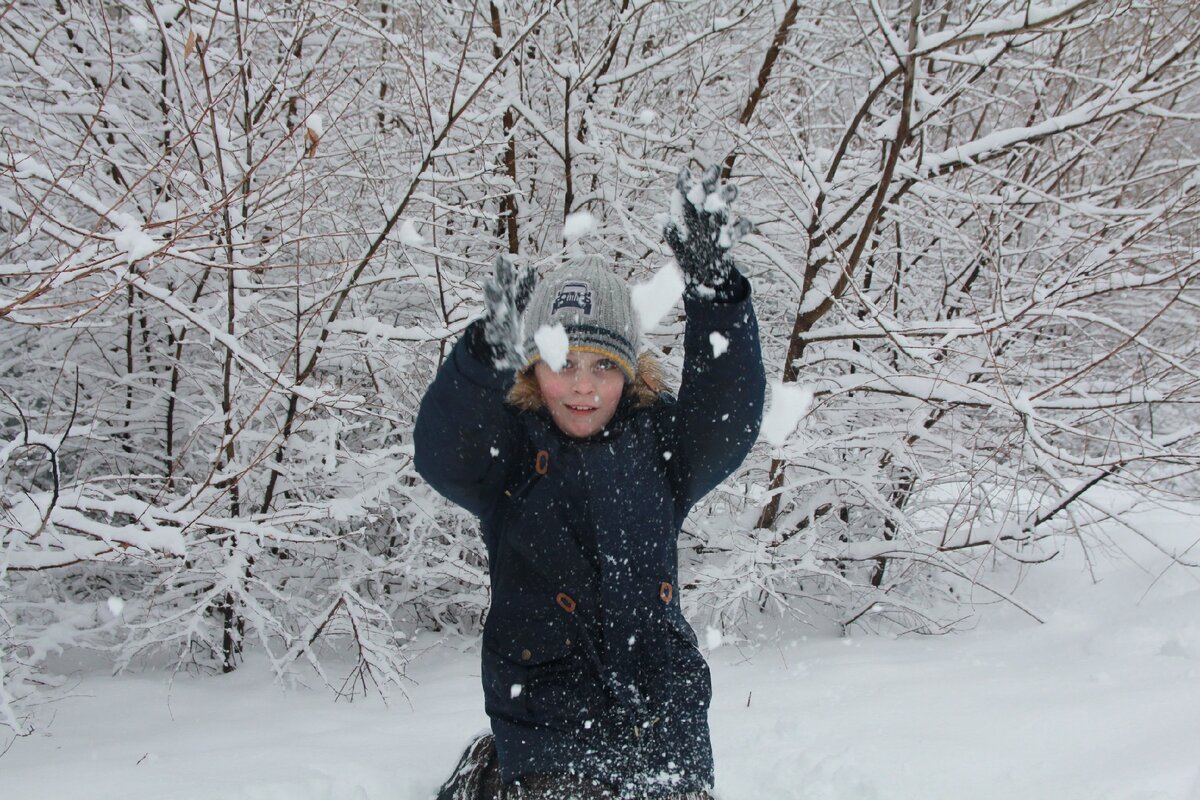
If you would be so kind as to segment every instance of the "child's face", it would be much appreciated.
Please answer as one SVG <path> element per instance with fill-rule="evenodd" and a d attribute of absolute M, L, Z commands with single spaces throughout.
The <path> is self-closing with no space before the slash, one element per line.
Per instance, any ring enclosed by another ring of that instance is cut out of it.
<path fill-rule="evenodd" d="M 563 432 L 573 437 L 586 437 L 601 431 L 614 415 L 622 395 L 625 379 L 624 374 L 615 362 L 605 356 L 593 353 L 572 350 L 561 370 L 554 372 L 543 360 L 535 363 L 534 374 L 544 400 L 553 420 Z"/>

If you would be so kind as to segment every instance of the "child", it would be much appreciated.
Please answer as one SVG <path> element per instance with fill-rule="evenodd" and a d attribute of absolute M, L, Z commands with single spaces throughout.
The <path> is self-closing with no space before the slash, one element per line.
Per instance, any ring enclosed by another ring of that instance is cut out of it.
<path fill-rule="evenodd" d="M 707 715 L 711 691 L 709 671 L 681 609 L 677 578 L 677 538 L 688 510 L 739 466 L 758 435 L 764 396 L 764 378 L 749 285 L 727 252 L 751 226 L 728 215 L 736 187 L 717 187 L 717 170 L 711 167 L 696 186 L 686 168 L 677 179 L 685 231 L 672 222 L 664 232 L 687 283 L 684 370 L 678 400 L 664 390 L 659 370 L 648 354 L 637 355 L 638 329 L 627 286 L 597 257 L 579 258 L 547 275 L 535 291 L 531 272 L 518 277 L 506 257 L 497 259 L 495 280 L 486 285 L 486 312 L 466 332 L 444 363 L 422 401 L 414 432 L 416 468 L 436 490 L 479 517 L 489 560 L 492 602 L 483 632 L 482 680 L 493 736 L 474 743 L 440 798 L 704 798 L 714 776 Z"/>

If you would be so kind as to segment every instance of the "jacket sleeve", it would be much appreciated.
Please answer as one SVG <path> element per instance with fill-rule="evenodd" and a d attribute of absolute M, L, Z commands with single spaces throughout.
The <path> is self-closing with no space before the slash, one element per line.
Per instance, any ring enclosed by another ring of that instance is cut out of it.
<path fill-rule="evenodd" d="M 674 472 L 675 496 L 683 514 L 741 465 L 758 436 L 764 407 L 765 385 L 757 323 L 751 299 L 750 284 L 739 273 L 740 289 L 728 303 L 688 296 L 684 299 L 687 318 L 684 340 L 684 367 L 677 403 L 667 407 L 669 436 L 673 449 L 669 463 Z"/>
<path fill-rule="evenodd" d="M 440 494 L 479 517 L 486 515 L 500 496 L 509 465 L 516 459 L 519 424 L 513 411 L 505 405 L 505 396 L 513 380 L 508 373 L 495 370 L 470 356 L 461 337 L 439 369 L 435 378 L 423 396 L 414 427 L 414 464 L 418 473 Z"/>

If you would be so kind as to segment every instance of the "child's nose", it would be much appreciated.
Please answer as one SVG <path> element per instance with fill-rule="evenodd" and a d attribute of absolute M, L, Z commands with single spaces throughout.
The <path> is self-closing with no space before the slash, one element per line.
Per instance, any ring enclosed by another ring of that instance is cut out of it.
<path fill-rule="evenodd" d="M 590 370 L 582 369 L 576 372 L 574 387 L 576 391 L 585 392 L 591 392 L 594 387 L 594 381 Z"/>

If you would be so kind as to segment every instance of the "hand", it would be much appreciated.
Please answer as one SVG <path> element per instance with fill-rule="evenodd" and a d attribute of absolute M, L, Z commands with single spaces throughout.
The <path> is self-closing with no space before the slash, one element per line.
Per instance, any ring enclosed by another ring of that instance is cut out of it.
<path fill-rule="evenodd" d="M 727 297 L 736 290 L 736 267 L 728 251 L 745 235 L 753 230 L 753 224 L 730 213 L 729 206 L 738 196 L 737 186 L 729 183 L 718 188 L 718 168 L 714 165 L 706 169 L 698 186 L 689 169 L 683 167 L 677 178 L 673 209 L 679 207 L 682 219 L 673 219 L 664 226 L 664 235 L 682 272 L 689 292 L 697 296 Z"/>
<path fill-rule="evenodd" d="M 529 268 L 519 274 L 509 256 L 501 254 L 496 257 L 493 277 L 484 283 L 485 310 L 482 316 L 468 327 L 466 334 L 466 348 L 475 358 L 497 369 L 520 369 L 524 364 L 521 318 L 532 294 L 536 280 L 536 272 Z"/>

